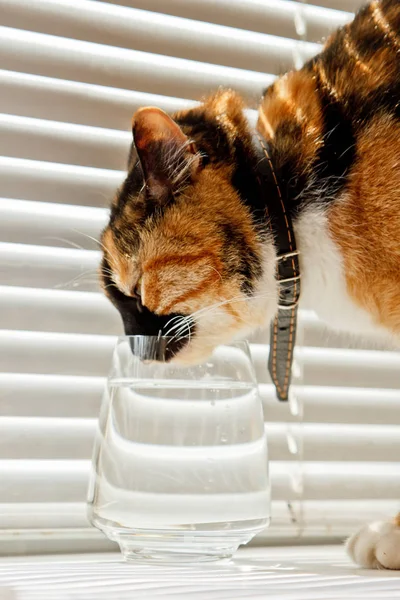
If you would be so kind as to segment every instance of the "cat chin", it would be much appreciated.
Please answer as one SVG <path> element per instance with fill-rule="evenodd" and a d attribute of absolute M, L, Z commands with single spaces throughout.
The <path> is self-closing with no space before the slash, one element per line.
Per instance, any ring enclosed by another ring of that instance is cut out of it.
<path fill-rule="evenodd" d="M 202 340 L 201 336 L 191 341 L 172 358 L 168 362 L 173 365 L 185 367 L 194 366 L 206 362 L 211 356 L 217 347 L 223 345 L 228 345 L 237 341 L 243 341 L 258 329 L 259 325 L 255 323 L 254 327 L 249 327 L 233 332 L 226 332 L 225 336 L 219 336 L 218 342 L 207 340 L 206 335 Z M 215 334 L 212 338 L 215 339 Z"/>
<path fill-rule="evenodd" d="M 239 335 L 239 333 L 230 331 L 225 331 L 225 335 L 222 334 L 218 336 L 218 341 L 215 340 L 215 334 L 211 336 L 206 334 L 194 336 L 174 357 L 169 360 L 169 363 L 175 366 L 180 366 L 185 367 L 197 365 L 207 361 L 213 353 L 217 346 L 226 344 L 228 345 L 236 340 L 244 338 L 244 335 Z"/>
<path fill-rule="evenodd" d="M 191 347 L 190 343 L 175 356 L 169 360 L 169 364 L 176 366 L 186 367 L 193 366 L 200 364 L 206 361 L 212 354 L 216 346 L 209 346 L 202 348 Z"/>

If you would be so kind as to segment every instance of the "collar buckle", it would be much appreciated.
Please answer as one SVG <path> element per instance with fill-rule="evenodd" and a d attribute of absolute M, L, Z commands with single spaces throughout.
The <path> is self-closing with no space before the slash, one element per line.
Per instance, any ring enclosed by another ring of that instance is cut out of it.
<path fill-rule="evenodd" d="M 300 251 L 299 250 L 295 250 L 293 251 L 284 253 L 276 255 L 276 261 L 285 260 L 292 257 L 298 257 L 300 253 Z"/>
<path fill-rule="evenodd" d="M 299 298 L 292 303 L 285 305 L 279 304 L 277 305 L 279 310 L 292 310 L 292 309 L 297 307 L 299 303 Z"/>

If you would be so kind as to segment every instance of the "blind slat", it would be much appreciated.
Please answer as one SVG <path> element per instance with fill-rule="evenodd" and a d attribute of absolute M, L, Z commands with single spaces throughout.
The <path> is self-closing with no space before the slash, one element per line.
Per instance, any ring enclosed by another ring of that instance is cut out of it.
<path fill-rule="evenodd" d="M 293 52 L 297 51 L 307 60 L 321 48 L 318 44 L 307 42 L 300 42 L 284 37 L 229 27 L 142 10 L 84 0 L 80 0 L 77 12 L 75 0 L 0 0 L 0 8 L 2 15 L 2 24 L 11 28 L 18 28 L 86 42 L 101 44 L 102 52 L 106 52 L 108 46 L 186 59 L 230 67 L 255 71 L 275 73 L 278 64 L 284 69 L 291 68 L 293 61 Z"/>
<path fill-rule="evenodd" d="M 3 416 L 21 416 L 97 418 L 105 382 L 105 377 L 70 376 L 10 373 L 0 373 L 1 404 Z M 400 389 L 383 389 L 351 388 L 307 385 L 294 388 L 299 399 L 303 406 L 305 422 L 310 423 L 400 425 Z M 264 408 L 266 422 L 298 421 L 291 415 L 287 404 L 277 402 L 272 385 L 262 384 L 259 389 Z M 376 406 L 380 407 L 377 415 Z"/>
<path fill-rule="evenodd" d="M 86 501 L 87 483 L 91 461 L 79 460 L 70 461 L 66 460 L 0 460 L 0 496 L 3 503 L 24 502 L 29 498 L 29 502 L 82 502 Z M 304 483 L 304 500 L 358 500 L 365 499 L 378 500 L 382 498 L 382 490 L 385 490 L 385 500 L 398 500 L 398 482 L 400 475 L 400 465 L 395 463 L 326 463 L 303 463 Z M 288 501 L 298 499 L 298 493 L 293 490 L 291 463 L 287 463 L 283 462 L 271 462 L 270 468 L 273 499 Z"/>
<path fill-rule="evenodd" d="M 105 382 L 105 377 L 71 376 L 49 375 L 36 374 L 0 373 L 1 407 L 3 416 L 67 417 L 80 418 L 96 418 L 99 412 L 101 399 Z"/>
<path fill-rule="evenodd" d="M 58 246 L 70 248 L 75 246 L 91 250 L 98 249 L 97 241 L 100 232 L 106 225 L 109 213 L 108 209 L 58 204 L 5 198 L 0 198 L 0 239 L 4 242 L 33 245 Z"/>
<path fill-rule="evenodd" d="M 6 460 L 0 462 L 0 495 L 2 502 L 7 503 L 43 502 L 85 502 L 88 477 L 90 465 L 89 461 L 41 461 L 20 461 Z"/>
<path fill-rule="evenodd" d="M 44 503 L 34 503 L 26 502 L 22 504 L 15 503 L 5 504 L 0 504 L 0 529 L 33 529 L 78 528 L 89 527 L 86 515 L 86 503 L 52 503 L 48 502 Z"/>
<path fill-rule="evenodd" d="M 400 389 L 375 389 L 354 387 L 354 388 L 335 386 L 302 385 L 292 387 L 304 411 L 304 421 L 308 423 L 383 424 L 400 425 Z M 260 394 L 263 402 L 265 418 L 268 421 L 278 421 L 297 422 L 298 418 L 292 415 L 285 404 L 277 402 L 273 386 L 262 384 L 260 388 Z"/>
<path fill-rule="evenodd" d="M 399 388 L 400 353 L 368 350 L 360 350 L 328 348 L 298 347 L 295 354 L 303 365 L 304 371 L 304 384 L 309 385 L 318 385 L 337 386 L 339 381 L 341 386 L 349 386 L 379 388 Z M 265 368 L 267 353 L 265 346 L 253 345 L 252 354 L 255 364 L 257 376 L 260 383 L 268 382 Z"/>
<path fill-rule="evenodd" d="M 12 244 L 0 242 L 0 278 L 2 283 L 12 286 L 34 286 L 54 288 L 79 288 L 79 290 L 98 290 L 98 278 L 99 252 L 75 249 L 40 246 L 31 246 L 27 244 Z"/>
<path fill-rule="evenodd" d="M 0 371 L 9 372 L 63 374 L 96 376 L 108 374 L 115 339 L 111 336 L 75 335 L 71 334 L 0 330 Z"/>
<path fill-rule="evenodd" d="M 104 2 L 149 10 L 169 14 L 181 16 L 191 19 L 216 23 L 242 28 L 248 30 L 274 34 L 278 31 L 279 35 L 296 39 L 298 35 L 296 29 L 295 20 L 300 12 L 306 22 L 307 34 L 307 40 L 315 42 L 319 42 L 335 28 L 344 24 L 352 19 L 352 14 L 344 11 L 351 9 L 350 5 L 352 0 L 349 1 L 347 8 L 344 0 L 343 11 L 332 10 L 336 7 L 333 2 L 324 4 L 333 8 L 323 8 L 306 4 L 299 4 L 293 1 L 281 0 L 262 0 L 246 0 L 245 4 L 242 0 L 190 0 L 170 0 L 166 1 L 154 0 L 104 0 Z"/>
<path fill-rule="evenodd" d="M 0 419 L 0 459 L 54 459 L 90 459 L 96 427 L 96 419 L 23 418 L 15 417 Z"/>
<path fill-rule="evenodd" d="M 26 288 L 21 294 L 21 288 L 9 286 L 0 286 L 0 328 L 47 331 L 62 331 L 66 333 L 107 334 L 116 335 L 123 334 L 121 319 L 118 313 L 104 295 L 98 293 L 48 290 L 42 289 Z"/>
<path fill-rule="evenodd" d="M 0 114 L 0 155 L 19 158 L 108 169 L 124 170 L 126 166 L 126 159 L 132 138 L 131 133 L 119 131 L 51 121 L 34 119 L 28 117 L 12 116 L 5 114 Z"/>
<path fill-rule="evenodd" d="M 4 27 L 0 27 L 0 64 L 4 70 L 22 71 L 34 74 L 128 89 L 134 89 L 151 93 L 165 95 L 172 94 L 180 97 L 196 99 L 220 86 L 233 87 L 247 95 L 258 98 L 265 87 L 273 81 L 274 76 L 270 74 L 178 58 L 107 46 Z"/>
<path fill-rule="evenodd" d="M 0 156 L 0 196 L 2 197 L 40 201 L 46 201 L 67 204 L 76 204 L 86 206 L 99 206 L 104 207 L 108 206 L 124 176 L 123 172 L 118 171 L 30 160 Z"/>
<path fill-rule="evenodd" d="M 193 101 L 161 95 L 151 94 L 139 91 L 123 89 L 54 78 L 19 72 L 0 70 L 0 84 L 2 92 L 0 96 L 0 110 L 4 113 L 12 113 L 16 115 L 82 124 L 91 126 L 118 129 L 126 131 L 135 110 L 141 106 L 158 106 L 164 110 L 173 112 L 194 105 Z M 29 104 L 25 101 L 29 96 Z"/>
<path fill-rule="evenodd" d="M 343 11 L 355 11 L 359 9 L 366 2 L 363 0 L 308 0 L 308 3 L 314 6 L 321 6 Z"/>
<path fill-rule="evenodd" d="M 328 530 L 343 539 L 347 534 L 348 530 L 379 518 L 383 519 L 390 514 L 395 514 L 398 509 L 398 501 L 390 501 L 372 500 L 367 503 L 360 501 L 339 500 L 335 501 L 310 501 L 303 502 L 302 510 L 305 517 L 306 527 L 310 534 L 327 534 Z M 6 530 L 13 529 L 48 529 L 85 528 L 89 527 L 86 514 L 87 510 L 86 504 L 82 502 L 71 503 L 63 502 L 27 503 L 21 504 L 16 503 L 0 504 L 0 527 Z M 272 515 L 272 526 L 263 533 L 262 538 L 267 539 L 274 535 L 286 535 L 290 532 L 297 533 L 297 526 L 293 521 L 293 514 L 288 507 L 286 502 L 280 501 L 272 501 L 271 511 Z"/>
<path fill-rule="evenodd" d="M 359 425 L 313 424 L 291 425 L 289 431 L 286 425 L 281 423 L 266 423 L 266 429 L 268 438 L 269 456 L 271 461 L 286 461 L 297 460 L 297 456 L 289 451 L 287 436 L 295 436 L 298 440 L 301 433 L 303 441 L 303 460 L 308 461 L 347 461 L 396 462 L 400 453 L 400 426 Z M 96 429 L 96 419 L 40 418 L 8 417 L 0 421 L 0 459 L 90 459 Z M 146 448 L 142 444 L 141 455 L 146 456 Z"/>

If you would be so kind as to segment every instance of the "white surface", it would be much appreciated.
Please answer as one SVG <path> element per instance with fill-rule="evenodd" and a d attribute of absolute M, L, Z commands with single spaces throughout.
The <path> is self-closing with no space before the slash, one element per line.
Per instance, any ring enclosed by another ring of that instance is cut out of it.
<path fill-rule="evenodd" d="M 237 600 L 241 599 L 318 600 L 340 599 L 353 600 L 379 600 L 400 598 L 400 572 L 362 570 L 354 566 L 347 558 L 343 546 L 332 547 L 316 547 L 258 548 L 241 550 L 230 564 L 214 564 L 187 567 L 155 566 L 124 563 L 118 554 L 77 555 L 28 558 L 0 559 L 0 600 L 13 596 L 2 595 L 2 588 L 10 589 L 18 600 L 134 600 L 164 598 L 199 600 Z"/>

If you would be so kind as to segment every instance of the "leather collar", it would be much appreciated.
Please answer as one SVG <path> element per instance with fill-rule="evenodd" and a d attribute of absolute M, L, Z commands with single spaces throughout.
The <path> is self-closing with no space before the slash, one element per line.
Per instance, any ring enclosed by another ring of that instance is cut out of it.
<path fill-rule="evenodd" d="M 288 400 L 297 327 L 297 316 L 300 293 L 300 272 L 297 247 L 291 218 L 287 206 L 287 199 L 285 187 L 278 179 L 271 159 L 268 144 L 260 133 L 256 132 L 253 136 L 253 145 L 257 160 L 257 178 L 260 188 L 260 193 L 265 200 L 266 214 L 276 248 L 276 276 L 279 286 L 278 309 L 270 329 L 270 350 L 268 366 L 278 399 L 282 401 Z"/>

